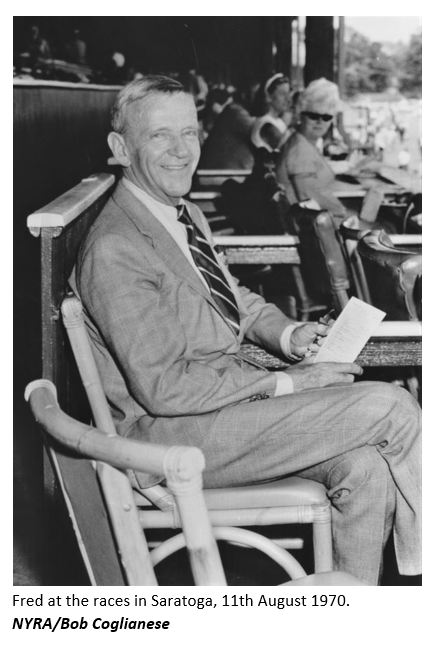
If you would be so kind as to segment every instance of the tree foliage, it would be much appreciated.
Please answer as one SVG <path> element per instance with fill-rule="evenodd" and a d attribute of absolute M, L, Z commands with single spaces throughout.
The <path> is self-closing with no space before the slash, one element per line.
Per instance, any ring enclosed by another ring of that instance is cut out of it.
<path fill-rule="evenodd" d="M 408 45 L 400 43 L 396 45 L 377 42 L 373 42 L 355 30 L 349 28 L 346 44 L 345 68 L 344 72 L 346 93 L 349 97 L 362 93 L 375 93 L 384 92 L 392 86 L 397 86 L 402 93 L 420 96 L 422 56 L 421 34 L 413 35 Z"/>
<path fill-rule="evenodd" d="M 399 75 L 400 89 L 405 93 L 410 93 L 418 96 L 421 94 L 422 82 L 422 38 L 421 33 L 412 35 L 408 48 L 402 55 L 399 65 Z"/>

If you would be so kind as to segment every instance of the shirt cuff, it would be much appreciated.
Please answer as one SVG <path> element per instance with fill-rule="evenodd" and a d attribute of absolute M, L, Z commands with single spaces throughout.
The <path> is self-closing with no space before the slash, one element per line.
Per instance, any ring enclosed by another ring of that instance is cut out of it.
<path fill-rule="evenodd" d="M 274 397 L 278 397 L 279 396 L 292 394 L 294 391 L 293 380 L 289 374 L 281 371 L 275 372 L 277 379 L 277 383 L 275 392 Z"/>
<path fill-rule="evenodd" d="M 285 357 L 297 361 L 302 360 L 296 355 L 291 352 L 290 342 L 293 331 L 302 323 L 297 323 L 287 326 L 282 333 L 280 339 L 280 346 L 281 350 Z"/>

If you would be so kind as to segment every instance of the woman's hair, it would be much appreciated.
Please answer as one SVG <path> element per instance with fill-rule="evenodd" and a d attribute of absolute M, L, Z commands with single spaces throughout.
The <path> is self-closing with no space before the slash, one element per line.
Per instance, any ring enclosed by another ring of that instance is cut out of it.
<path fill-rule="evenodd" d="M 265 82 L 264 87 L 264 93 L 271 96 L 278 87 L 283 84 L 290 84 L 290 81 L 288 77 L 281 73 L 277 73 L 271 77 Z"/>
<path fill-rule="evenodd" d="M 340 99 L 338 86 L 334 83 L 324 78 L 320 78 L 311 82 L 298 96 L 295 104 L 297 115 L 301 115 L 301 112 L 306 111 L 310 106 L 320 104 L 329 110 L 330 114 L 335 114 L 340 109 Z"/>
<path fill-rule="evenodd" d="M 268 79 L 265 82 L 259 89 L 256 95 L 253 106 L 253 114 L 256 116 L 262 116 L 268 111 L 269 99 L 278 87 L 284 84 L 290 84 L 290 81 L 288 77 L 281 73 L 276 73 Z"/>

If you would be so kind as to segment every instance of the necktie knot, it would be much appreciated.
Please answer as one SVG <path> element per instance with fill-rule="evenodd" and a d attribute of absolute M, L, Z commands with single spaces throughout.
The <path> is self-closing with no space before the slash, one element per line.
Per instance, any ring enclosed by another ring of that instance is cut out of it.
<path fill-rule="evenodd" d="M 191 224 L 192 222 L 187 208 L 185 204 L 180 204 L 176 206 L 177 214 L 177 220 L 185 224 Z"/>

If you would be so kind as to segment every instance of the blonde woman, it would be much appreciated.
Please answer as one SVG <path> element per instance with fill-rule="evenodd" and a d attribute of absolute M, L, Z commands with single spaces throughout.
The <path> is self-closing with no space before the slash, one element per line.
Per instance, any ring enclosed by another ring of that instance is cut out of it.
<path fill-rule="evenodd" d="M 336 218 L 343 218 L 348 214 L 345 207 L 333 194 L 331 189 L 335 179 L 334 173 L 318 149 L 318 141 L 326 135 L 340 107 L 340 99 L 337 85 L 323 78 L 310 82 L 306 89 L 299 94 L 295 108 L 298 118 L 298 123 L 296 129 L 286 142 L 278 159 L 277 166 L 277 179 L 285 187 L 290 204 L 309 199 L 313 199 L 319 204 L 320 208 L 331 211 Z"/>

